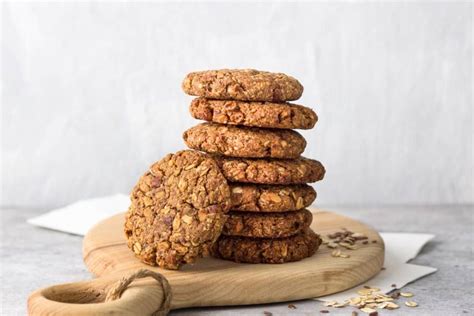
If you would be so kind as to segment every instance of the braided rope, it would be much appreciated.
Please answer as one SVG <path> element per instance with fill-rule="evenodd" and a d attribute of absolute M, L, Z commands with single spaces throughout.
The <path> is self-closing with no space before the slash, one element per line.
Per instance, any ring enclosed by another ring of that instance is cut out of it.
<path fill-rule="evenodd" d="M 106 297 L 105 302 L 113 301 L 121 297 L 123 293 L 127 288 L 134 280 L 142 278 L 151 277 L 155 279 L 159 283 L 162 288 L 163 292 L 163 300 L 160 305 L 160 309 L 153 313 L 154 316 L 163 316 L 168 314 L 170 310 L 172 295 L 171 288 L 168 281 L 162 274 L 145 269 L 141 269 L 137 271 L 126 277 L 124 277 L 113 286 L 108 292 Z"/>

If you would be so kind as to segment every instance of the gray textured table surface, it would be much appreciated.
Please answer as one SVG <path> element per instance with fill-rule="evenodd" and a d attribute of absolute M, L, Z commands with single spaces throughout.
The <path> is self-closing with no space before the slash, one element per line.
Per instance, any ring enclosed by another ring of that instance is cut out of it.
<path fill-rule="evenodd" d="M 326 208 L 361 220 L 384 232 L 419 232 L 436 234 L 436 238 L 426 246 L 413 263 L 435 267 L 440 271 L 406 286 L 405 290 L 415 293 L 419 307 L 415 308 L 404 307 L 398 310 L 381 312 L 385 315 L 405 315 L 409 313 L 416 315 L 468 315 L 474 313 L 473 296 L 473 269 L 473 206 L 422 206 L 415 207 L 340 207 Z M 38 288 L 58 283 L 80 281 L 91 277 L 82 262 L 81 251 L 82 238 L 66 234 L 34 227 L 25 223 L 26 218 L 39 214 L 38 210 L 20 209 L 2 209 L 1 214 L 1 272 L 2 276 L 1 315 L 23 315 L 26 311 L 26 301 L 29 293 Z M 265 310 L 277 315 L 287 314 L 312 315 L 319 315 L 321 310 L 330 310 L 330 314 L 320 315 L 350 315 L 353 309 L 349 307 L 341 309 L 326 308 L 315 300 L 292 302 L 298 308 L 289 310 L 288 303 L 242 307 L 228 307 L 189 309 L 172 312 L 176 315 L 207 315 L 211 314 L 228 315 L 262 315 Z"/>

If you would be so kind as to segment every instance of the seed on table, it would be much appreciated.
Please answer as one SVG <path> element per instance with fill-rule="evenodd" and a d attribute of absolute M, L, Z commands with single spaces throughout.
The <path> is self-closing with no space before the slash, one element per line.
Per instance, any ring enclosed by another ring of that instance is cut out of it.
<path fill-rule="evenodd" d="M 416 302 L 412 301 L 406 301 L 405 304 L 406 306 L 411 307 L 417 307 L 418 305 Z"/>

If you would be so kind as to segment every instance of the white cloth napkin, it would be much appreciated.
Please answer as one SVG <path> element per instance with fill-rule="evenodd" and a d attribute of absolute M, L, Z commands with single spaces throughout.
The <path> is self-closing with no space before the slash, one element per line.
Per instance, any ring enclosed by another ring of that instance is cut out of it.
<path fill-rule="evenodd" d="M 372 287 L 380 288 L 382 293 L 387 293 L 394 289 L 393 284 L 400 288 L 409 283 L 436 271 L 435 268 L 411 264 L 406 263 L 411 259 L 415 258 L 424 245 L 435 236 L 428 234 L 404 233 L 380 233 L 385 245 L 385 261 L 384 265 L 385 269 L 366 283 Z M 54 210 L 40 216 L 29 219 L 27 222 L 33 225 L 78 235 L 85 235 L 90 228 L 100 221 L 115 214 L 126 211 L 130 203 L 129 196 L 121 194 L 79 201 L 62 208 Z M 331 295 L 318 298 L 318 300 L 327 301 L 335 301 L 342 302 L 346 299 L 356 296 L 354 290 L 352 289 L 346 291 Z"/>
<path fill-rule="evenodd" d="M 129 196 L 122 194 L 115 194 L 115 195 L 78 201 L 62 208 L 57 209 L 36 217 L 27 220 L 27 222 L 33 225 L 68 233 L 84 236 L 90 228 L 100 221 L 116 214 L 127 211 L 130 204 L 130 200 Z"/>

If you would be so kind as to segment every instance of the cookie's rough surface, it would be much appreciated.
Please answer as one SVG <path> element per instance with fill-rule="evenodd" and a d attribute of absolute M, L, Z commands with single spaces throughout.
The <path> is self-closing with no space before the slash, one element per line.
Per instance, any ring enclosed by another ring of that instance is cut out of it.
<path fill-rule="evenodd" d="M 168 155 L 161 160 L 153 164 L 150 168 L 140 179 L 131 194 L 131 205 L 126 215 L 125 231 L 128 247 L 145 263 L 169 269 L 177 269 L 181 264 L 193 262 L 196 258 L 208 253 L 210 247 L 221 232 L 226 218 L 226 213 L 230 206 L 230 190 L 226 181 L 214 160 L 208 155 L 193 151 L 187 150 Z"/>
<path fill-rule="evenodd" d="M 310 229 L 292 237 L 277 239 L 266 239 L 226 236 L 221 236 L 212 249 L 212 254 L 219 258 L 230 260 L 237 262 L 256 263 L 282 263 L 302 260 L 313 255 L 321 244 L 321 240 L 319 236 Z"/>
<path fill-rule="evenodd" d="M 194 118 L 216 123 L 225 124 L 267 128 L 296 129 L 309 129 L 313 128 L 318 119 L 316 113 L 310 108 L 295 104 L 287 103 L 257 102 L 250 102 L 227 100 L 214 100 L 203 98 L 195 98 L 190 105 L 190 113 Z"/>
<path fill-rule="evenodd" d="M 281 73 L 274 73 L 249 69 L 224 69 L 220 70 L 214 70 L 194 72 L 188 74 L 182 83 L 182 87 L 185 92 L 190 95 L 199 96 L 214 99 L 253 101 L 265 101 L 278 102 L 296 100 L 302 95 L 303 87 L 295 78 Z"/>
<path fill-rule="evenodd" d="M 304 150 L 306 146 L 306 140 L 298 133 L 291 130 L 285 130 L 265 129 L 249 127 L 228 126 L 212 123 L 203 123 L 186 130 L 183 135 L 183 138 L 188 147 L 210 153 L 236 157 L 271 158 L 297 158 Z"/>
<path fill-rule="evenodd" d="M 310 186 L 305 184 L 297 185 L 261 185 L 238 183 L 230 183 L 232 207 L 232 211 L 259 212 L 282 212 L 299 210 L 309 206 L 316 199 L 316 191 Z"/>
<path fill-rule="evenodd" d="M 325 169 L 322 164 L 318 161 L 302 157 L 295 159 L 247 159 L 219 156 L 214 156 L 219 165 L 225 177 L 232 182 L 241 182 L 267 184 L 296 184 L 316 182 L 323 179 L 325 173 Z"/>
<path fill-rule="evenodd" d="M 222 234 L 230 236 L 236 236 L 260 238 L 279 238 L 293 236 L 307 229 L 311 223 L 312 219 L 312 214 L 307 210 L 299 210 L 301 211 L 278 213 L 260 213 L 238 212 L 228 212 L 228 218 L 223 229 Z"/>

